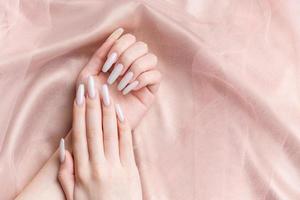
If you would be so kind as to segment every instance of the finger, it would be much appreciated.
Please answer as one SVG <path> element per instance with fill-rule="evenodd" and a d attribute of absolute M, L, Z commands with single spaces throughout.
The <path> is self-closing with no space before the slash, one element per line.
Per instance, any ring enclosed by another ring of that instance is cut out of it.
<path fill-rule="evenodd" d="M 107 72 L 117 60 L 120 55 L 137 40 L 136 39 L 132 34 L 125 34 L 117 40 L 115 41 L 109 52 L 107 56 L 107 58 L 102 68 L 102 72 Z"/>
<path fill-rule="evenodd" d="M 135 165 L 135 161 L 134 157 L 133 146 L 131 131 L 131 129 L 128 122 L 124 117 L 123 111 L 122 110 L 119 104 L 116 104 L 115 107 L 118 118 L 118 122 L 119 142 L 119 148 L 120 160 L 121 162 L 124 166 Z"/>
<path fill-rule="evenodd" d="M 131 81 L 132 82 L 140 75 L 144 72 L 149 71 L 155 68 L 157 64 L 157 58 L 154 54 L 150 53 L 147 54 L 141 57 L 134 61 L 134 62 L 130 67 L 127 72 L 131 72 L 133 73 L 133 77 Z"/>
<path fill-rule="evenodd" d="M 107 160 L 114 161 L 119 161 L 118 139 L 117 121 L 114 107 L 109 96 L 109 92 L 106 84 L 102 86 L 102 96 L 103 100 L 102 107 L 102 114 L 103 122 L 102 120 L 103 132 L 103 139 L 105 156 Z"/>
<path fill-rule="evenodd" d="M 80 84 L 77 89 L 76 98 L 74 102 L 73 109 L 73 113 L 72 134 L 72 146 L 76 171 L 80 169 L 84 169 L 87 165 L 88 161 L 88 153 L 86 137 L 86 133 L 85 114 L 85 108 L 84 85 Z"/>
<path fill-rule="evenodd" d="M 90 75 L 94 75 L 98 74 L 101 70 L 104 63 L 107 57 L 107 55 L 109 51 L 112 47 L 116 40 L 117 41 L 123 33 L 124 31 L 124 29 L 120 28 L 118 28 L 109 36 L 99 48 L 93 55 L 92 57 L 84 68 L 80 74 L 80 79 L 78 80 L 85 80 Z"/>
<path fill-rule="evenodd" d="M 121 63 L 123 66 L 122 73 L 121 71 L 121 76 L 124 75 L 124 74 L 133 62 L 137 59 L 141 57 L 146 54 L 147 54 L 148 50 L 148 45 L 145 43 L 140 41 L 138 42 L 137 42 L 132 45 L 124 52 L 123 53 L 118 60 L 118 63 Z"/>
<path fill-rule="evenodd" d="M 153 93 L 155 93 L 158 89 L 159 85 L 161 81 L 162 76 L 160 72 L 161 71 L 155 70 L 150 70 L 152 71 L 147 71 L 139 75 L 136 80 L 138 83 L 138 85 L 132 89 L 136 91 L 142 88 L 147 86 L 149 90 Z M 123 90 L 123 94 L 126 93 L 131 92 L 125 89 Z"/>
<path fill-rule="evenodd" d="M 100 101 L 98 93 L 95 88 L 93 76 L 89 76 L 88 81 L 88 97 L 86 100 L 86 133 L 87 142 L 90 161 L 95 164 L 98 164 L 104 160 L 103 141 L 101 120 L 101 110 Z"/>
<path fill-rule="evenodd" d="M 60 160 L 60 167 L 58 173 L 58 179 L 67 200 L 73 200 L 73 194 L 75 182 L 74 175 L 74 167 L 72 155 L 67 151 L 64 152 L 63 160 Z M 61 147 L 61 145 L 60 145 L 60 149 L 65 147 Z"/>

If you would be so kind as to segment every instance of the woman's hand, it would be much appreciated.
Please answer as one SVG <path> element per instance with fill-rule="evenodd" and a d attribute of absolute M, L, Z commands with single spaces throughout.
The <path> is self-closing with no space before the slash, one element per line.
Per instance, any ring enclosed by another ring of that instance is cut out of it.
<path fill-rule="evenodd" d="M 103 85 L 101 90 L 100 95 L 94 85 L 94 81 L 92 75 L 88 79 L 88 94 L 85 99 L 84 85 L 80 84 L 77 90 L 76 100 L 74 101 L 73 114 L 72 145 L 73 157 L 70 152 L 66 151 L 64 147 L 64 140 L 61 141 L 60 148 L 60 152 L 61 164 L 58 177 L 64 192 L 68 200 L 95 200 L 142 200 L 142 194 L 139 174 L 135 162 L 132 140 L 131 130 L 128 122 L 124 117 L 121 109 L 119 105 L 115 105 L 109 95 L 107 85 Z"/>
<path fill-rule="evenodd" d="M 154 54 L 149 52 L 148 45 L 145 43 L 137 40 L 135 36 L 131 34 L 123 34 L 124 30 L 119 28 L 110 35 L 94 54 L 87 64 L 81 71 L 77 80 L 77 84 L 86 83 L 88 77 L 93 76 L 96 88 L 100 89 L 103 84 L 108 83 L 112 87 L 111 92 L 111 96 L 121 105 L 128 117 L 128 121 L 132 129 L 134 129 L 145 114 L 153 102 L 161 80 L 161 74 L 157 68 L 157 58 Z"/>

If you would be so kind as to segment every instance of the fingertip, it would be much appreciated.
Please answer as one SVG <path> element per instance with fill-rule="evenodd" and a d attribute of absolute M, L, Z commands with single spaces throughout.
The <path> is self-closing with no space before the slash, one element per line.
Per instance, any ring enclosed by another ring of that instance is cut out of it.
<path fill-rule="evenodd" d="M 114 31 L 113 32 L 107 39 L 107 41 L 112 40 L 116 40 L 123 34 L 124 30 L 124 29 L 120 27 L 121 28 L 118 28 Z"/>

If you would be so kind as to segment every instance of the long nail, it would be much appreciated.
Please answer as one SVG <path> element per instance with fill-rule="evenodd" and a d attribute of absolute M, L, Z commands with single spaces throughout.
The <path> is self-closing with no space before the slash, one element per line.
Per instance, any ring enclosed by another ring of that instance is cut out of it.
<path fill-rule="evenodd" d="M 113 52 L 107 59 L 104 64 L 102 70 L 102 72 L 107 72 L 116 61 L 117 59 L 117 53 Z"/>
<path fill-rule="evenodd" d="M 88 94 L 91 99 L 95 98 L 96 92 L 95 94 L 95 89 L 94 80 L 92 76 L 89 76 L 88 79 Z"/>
<path fill-rule="evenodd" d="M 124 117 L 123 112 L 119 104 L 115 104 L 115 107 L 118 119 L 122 122 L 124 121 Z"/>
<path fill-rule="evenodd" d="M 120 75 L 122 71 L 123 67 L 123 65 L 121 64 L 117 64 L 114 68 L 107 80 L 108 84 L 113 84 L 115 81 Z"/>
<path fill-rule="evenodd" d="M 78 87 L 76 94 L 76 102 L 78 106 L 81 106 L 83 104 L 84 98 L 84 85 L 82 84 L 81 83 Z"/>
<path fill-rule="evenodd" d="M 63 163 L 65 159 L 65 143 L 63 138 L 61 138 L 59 146 L 59 158 L 61 163 Z"/>
<path fill-rule="evenodd" d="M 110 104 L 110 98 L 109 94 L 108 87 L 105 83 L 102 87 L 102 92 L 104 104 L 107 106 Z"/>
<path fill-rule="evenodd" d="M 124 88 L 125 88 L 126 85 L 130 82 L 133 77 L 133 72 L 129 72 L 125 74 L 125 75 L 119 83 L 118 86 L 118 90 L 120 91 Z"/>
<path fill-rule="evenodd" d="M 122 94 L 125 95 L 129 93 L 129 92 L 135 88 L 136 88 L 139 83 L 138 81 L 135 81 L 133 82 L 126 87 L 123 91 Z"/>

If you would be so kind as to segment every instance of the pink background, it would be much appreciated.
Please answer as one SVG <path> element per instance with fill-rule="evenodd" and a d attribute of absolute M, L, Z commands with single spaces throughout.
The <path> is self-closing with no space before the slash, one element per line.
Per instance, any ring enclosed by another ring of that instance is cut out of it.
<path fill-rule="evenodd" d="M 141 157 L 140 169 L 149 199 L 196 200 L 269 200 L 278 199 L 283 200 L 300 199 L 300 33 L 300 2 L 296 0 L 199 0 L 165 1 L 151 0 L 129 1 L 38 0 L 0 0 L 0 89 L 1 93 L 0 116 L 0 199 L 10 199 L 18 193 L 38 171 L 57 148 L 59 141 L 70 129 L 72 103 L 75 93 L 75 81 L 78 73 L 101 42 L 117 27 L 122 27 L 150 45 L 150 49 L 159 56 L 159 67 L 163 74 L 163 79 L 156 102 L 135 132 L 136 153 Z"/>

